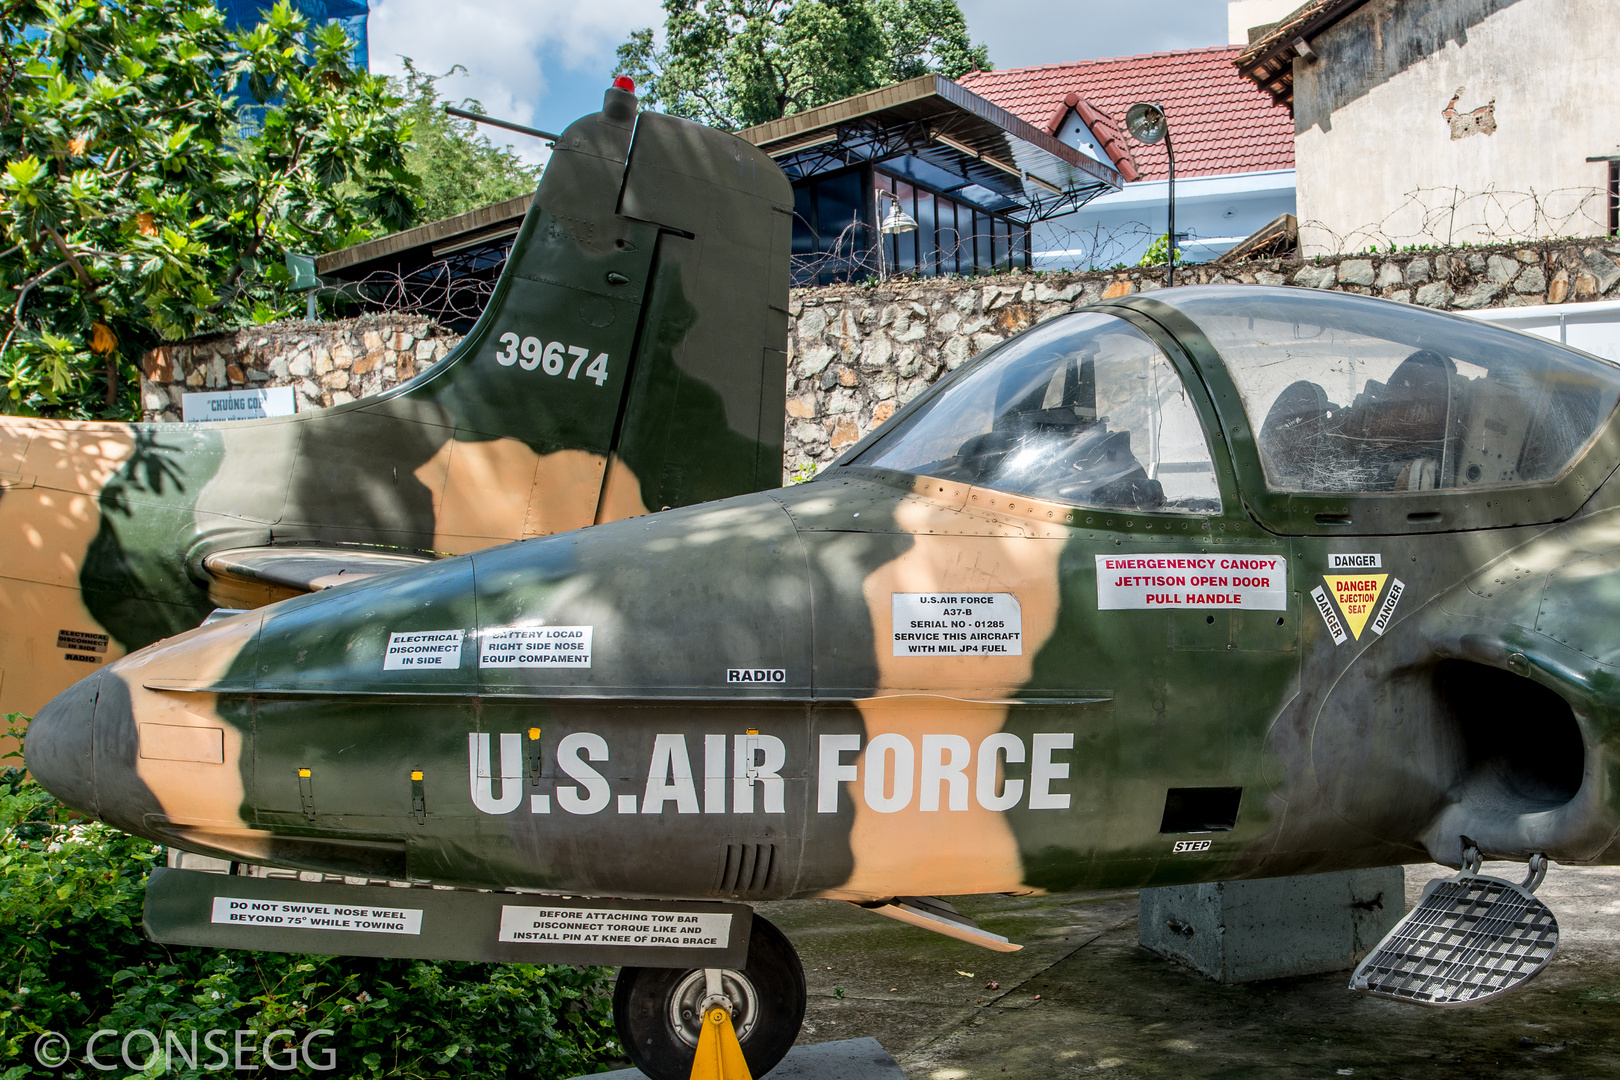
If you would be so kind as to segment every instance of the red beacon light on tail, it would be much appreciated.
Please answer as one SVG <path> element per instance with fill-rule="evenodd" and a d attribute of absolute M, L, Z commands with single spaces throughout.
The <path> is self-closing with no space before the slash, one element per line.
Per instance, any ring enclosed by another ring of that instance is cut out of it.
<path fill-rule="evenodd" d="M 612 87 L 633 93 L 635 92 L 635 84 L 632 78 L 625 76 L 619 76 L 614 79 L 612 83 Z"/>

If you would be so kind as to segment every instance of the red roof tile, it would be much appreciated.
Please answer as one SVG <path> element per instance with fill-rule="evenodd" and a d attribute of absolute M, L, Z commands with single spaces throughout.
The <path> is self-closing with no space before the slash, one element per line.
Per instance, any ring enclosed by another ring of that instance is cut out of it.
<path fill-rule="evenodd" d="M 1094 133 L 1119 163 L 1119 140 L 1128 145 L 1128 154 L 1143 180 L 1165 179 L 1168 171 L 1164 145 L 1143 145 L 1123 134 L 1125 110 L 1136 101 L 1158 102 L 1168 115 L 1176 151 L 1178 176 L 1201 176 L 1294 168 L 1293 120 L 1287 108 L 1273 103 L 1269 96 L 1238 72 L 1233 63 L 1244 47 L 1234 46 L 1151 54 L 987 72 L 971 72 L 957 80 L 962 86 L 1051 133 L 1066 114 L 1065 99 L 1073 94 L 1085 120 L 1093 109 L 1112 122 L 1092 125 Z"/>

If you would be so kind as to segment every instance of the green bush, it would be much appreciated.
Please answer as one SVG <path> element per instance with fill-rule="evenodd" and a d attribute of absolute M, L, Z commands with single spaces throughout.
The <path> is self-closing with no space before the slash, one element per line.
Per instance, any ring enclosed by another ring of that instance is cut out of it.
<path fill-rule="evenodd" d="M 0 772 L 0 1079 L 129 1075 L 99 1071 L 76 1056 L 60 1069 L 46 1070 L 34 1064 L 31 1047 L 42 1032 L 61 1032 L 77 1055 L 96 1030 L 174 1032 L 185 1049 L 212 1030 L 224 1030 L 227 1053 L 234 1030 L 252 1029 L 255 1043 L 276 1029 L 293 1029 L 298 1041 L 311 1029 L 331 1029 L 312 1044 L 314 1065 L 323 1065 L 327 1048 L 335 1052 L 336 1069 L 315 1071 L 300 1056 L 295 1070 L 267 1068 L 263 1056 L 252 1056 L 256 1071 L 220 1069 L 220 1058 L 201 1041 L 195 1069 L 173 1054 L 166 1072 L 161 1057 L 142 1076 L 508 1077 L 562 1078 L 596 1070 L 616 1055 L 607 969 L 484 964 L 273 954 L 161 946 L 146 939 L 140 929 L 145 878 L 160 859 L 161 848 L 100 824 L 79 821 L 19 769 Z M 97 1057 L 106 1065 L 120 1058 L 118 1037 L 103 1038 Z M 131 1045 L 137 1061 L 151 1048 L 139 1038 Z M 285 1066 L 285 1036 L 272 1056 Z"/>

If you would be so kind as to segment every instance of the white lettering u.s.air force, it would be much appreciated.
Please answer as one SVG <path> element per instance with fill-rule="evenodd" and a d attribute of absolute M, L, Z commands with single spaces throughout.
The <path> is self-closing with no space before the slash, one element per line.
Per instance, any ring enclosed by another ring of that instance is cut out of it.
<path fill-rule="evenodd" d="M 539 369 L 549 376 L 561 376 L 566 366 L 566 379 L 576 381 L 591 351 L 588 347 L 568 344 L 560 341 L 543 342 L 539 337 L 522 337 L 514 332 L 505 332 L 498 338 L 505 348 L 494 356 L 499 364 L 506 367 L 516 365 L 525 372 Z M 609 354 L 602 352 L 584 368 L 583 375 L 602 387 L 608 377 Z"/>
<path fill-rule="evenodd" d="M 989 811 L 1069 809 L 1072 795 L 1053 786 L 1069 779 L 1070 764 L 1054 755 L 1074 749 L 1073 732 L 1036 732 L 1026 739 L 1010 732 L 995 732 L 975 744 L 958 734 L 923 734 L 917 739 L 891 732 L 877 734 L 864 743 L 860 734 L 820 734 L 812 782 L 818 813 L 838 813 L 841 784 L 854 801 L 878 813 L 969 811 L 971 803 Z M 668 733 L 654 735 L 646 778 L 638 793 L 617 793 L 599 766 L 610 760 L 608 740 L 592 732 L 574 732 L 560 739 L 554 752 L 557 778 L 551 793 L 529 793 L 529 813 L 550 814 L 553 801 L 563 813 L 594 815 L 614 804 L 620 814 L 661 814 L 668 807 L 678 814 L 786 814 L 787 747 L 781 738 L 751 730 L 744 734 L 709 733 L 698 736 L 703 773 L 695 773 L 687 735 Z M 525 740 L 520 733 L 469 733 L 469 786 L 474 807 L 486 814 L 501 815 L 519 811 L 529 790 L 524 777 L 539 761 L 525 761 Z M 1005 777 L 1006 766 L 1028 764 L 1028 779 Z"/>

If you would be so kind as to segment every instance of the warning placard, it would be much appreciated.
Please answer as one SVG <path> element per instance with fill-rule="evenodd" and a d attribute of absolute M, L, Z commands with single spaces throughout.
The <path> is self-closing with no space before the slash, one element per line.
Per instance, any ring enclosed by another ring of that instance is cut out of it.
<path fill-rule="evenodd" d="M 213 899 L 211 922 L 216 924 L 414 935 L 421 935 L 422 909 L 294 902 L 220 896 Z"/>
<path fill-rule="evenodd" d="M 1404 591 L 1405 585 L 1399 578 L 1391 578 L 1390 585 L 1378 614 L 1371 623 L 1371 627 L 1376 634 L 1383 635 L 1394 615 L 1395 610 Z"/>
<path fill-rule="evenodd" d="M 1123 610 L 1230 608 L 1261 610 L 1287 610 L 1287 559 L 1280 556 L 1189 554 L 1156 554 L 1152 555 L 1096 555 L 1099 610 Z"/>
<path fill-rule="evenodd" d="M 391 633 L 385 654 L 383 669 L 387 671 L 424 668 L 455 669 L 460 667 L 464 630 L 451 630 Z"/>
<path fill-rule="evenodd" d="M 999 655 L 1022 656 L 1021 608 L 1015 594 L 1005 593 L 953 594 L 942 593 L 892 593 L 893 655 L 898 657 L 947 655 L 968 656 Z"/>
<path fill-rule="evenodd" d="M 605 909 L 502 906 L 498 940 L 506 942 L 703 949 L 721 949 L 729 946 L 731 914 L 666 911 L 632 911 Z"/>
<path fill-rule="evenodd" d="M 1352 635 L 1357 641 L 1369 618 L 1388 574 L 1362 574 L 1358 575 L 1324 575 L 1324 580 Z"/>
<path fill-rule="evenodd" d="M 480 646 L 479 663 L 481 668 L 522 667 L 566 667 L 587 669 L 591 667 L 593 626 L 539 626 L 519 628 L 491 628 L 483 631 Z"/>

